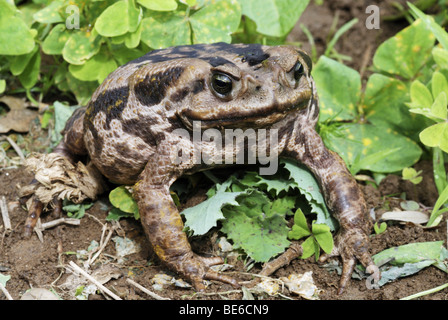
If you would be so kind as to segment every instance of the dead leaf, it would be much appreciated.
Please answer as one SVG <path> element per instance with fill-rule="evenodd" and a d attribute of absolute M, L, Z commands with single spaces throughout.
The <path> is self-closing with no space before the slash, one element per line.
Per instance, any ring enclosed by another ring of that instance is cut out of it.
<path fill-rule="evenodd" d="M 388 211 L 390 212 L 386 212 L 381 216 L 381 220 L 390 220 L 406 222 L 410 222 L 416 224 L 422 224 L 427 223 L 429 219 L 428 215 L 422 212 L 418 211 Z"/>
<path fill-rule="evenodd" d="M 4 103 L 9 107 L 10 111 L 4 116 L 0 118 L 0 133 L 6 133 L 10 131 L 22 132 L 28 132 L 30 127 L 30 123 L 38 116 L 37 110 L 33 110 L 29 108 L 29 104 L 26 103 L 25 100 L 10 96 L 4 96 L 0 98 L 0 102 Z"/>

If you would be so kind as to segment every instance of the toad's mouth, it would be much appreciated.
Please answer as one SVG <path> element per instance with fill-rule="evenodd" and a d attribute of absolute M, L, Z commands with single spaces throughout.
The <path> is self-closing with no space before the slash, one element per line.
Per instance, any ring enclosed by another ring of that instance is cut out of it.
<path fill-rule="evenodd" d="M 304 99 L 297 103 L 283 103 L 285 104 L 273 103 L 271 106 L 243 112 L 242 110 L 246 110 L 249 108 L 239 108 L 235 111 L 229 110 L 219 113 L 214 113 L 212 118 L 209 114 L 192 110 L 185 110 L 182 114 L 178 114 L 179 117 L 189 130 L 193 128 L 193 122 L 201 122 L 201 129 L 221 127 L 231 128 L 246 127 L 250 125 L 256 128 L 261 128 L 270 125 L 279 121 L 286 117 L 290 113 L 307 108 L 313 101 L 313 95 L 308 99 Z"/>

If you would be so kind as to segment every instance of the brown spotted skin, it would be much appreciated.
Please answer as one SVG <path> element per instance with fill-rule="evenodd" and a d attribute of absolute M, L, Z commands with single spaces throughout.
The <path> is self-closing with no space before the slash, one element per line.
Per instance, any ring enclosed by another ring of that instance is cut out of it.
<path fill-rule="evenodd" d="M 173 134 L 173 130 L 180 128 L 192 130 L 194 121 L 201 121 L 202 129 L 215 128 L 221 131 L 225 128 L 268 128 L 279 129 L 279 143 L 275 147 L 279 155 L 295 159 L 308 167 L 319 181 L 328 206 L 341 224 L 333 255 L 341 255 L 344 267 L 339 291 L 345 288 L 357 259 L 366 267 L 374 266 L 368 251 L 370 226 L 362 193 L 340 157 L 325 147 L 315 128 L 319 113 L 318 102 L 313 80 L 310 76 L 311 62 L 306 54 L 293 47 L 273 47 L 258 45 L 234 45 L 219 43 L 211 45 L 180 46 L 152 52 L 119 68 L 108 76 L 94 94 L 86 109 L 76 112 L 67 124 L 63 143 L 56 150 L 73 160 L 80 155 L 88 155 L 96 167 L 111 181 L 120 184 L 133 184 L 144 230 L 156 253 L 168 266 L 190 280 L 198 291 L 204 289 L 203 279 L 213 279 L 239 286 L 235 280 L 212 271 L 209 266 L 222 262 L 221 258 L 203 258 L 193 253 L 183 229 L 182 219 L 169 193 L 170 185 L 181 175 L 212 167 L 187 161 L 180 164 L 173 163 L 171 156 L 174 148 L 182 146 L 184 150 L 193 150 L 193 144 L 190 138 Z M 217 94 L 211 86 L 214 73 L 223 73 L 232 78 L 232 91 L 224 97 Z M 213 155 L 214 143 L 200 142 L 203 152 Z M 299 61 L 303 67 L 303 73 L 295 79 L 294 68 Z M 227 156 L 234 158 L 238 149 L 224 149 Z"/>

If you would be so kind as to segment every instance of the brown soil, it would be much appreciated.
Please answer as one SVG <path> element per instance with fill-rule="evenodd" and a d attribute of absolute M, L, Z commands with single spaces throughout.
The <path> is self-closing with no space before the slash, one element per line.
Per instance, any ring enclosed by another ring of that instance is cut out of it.
<path fill-rule="evenodd" d="M 13 230 L 7 233 L 0 223 L 0 274 L 12 276 L 7 283 L 7 289 L 14 299 L 19 299 L 30 288 L 53 288 L 63 299 L 73 299 L 72 293 L 61 286 L 71 274 L 65 270 L 71 260 L 82 266 L 82 262 L 72 253 L 87 249 L 92 240 L 100 241 L 102 234 L 102 224 L 106 224 L 105 219 L 110 206 L 105 198 L 97 201 L 82 220 L 80 226 L 63 225 L 44 231 L 42 243 L 35 234 L 29 239 L 23 238 L 22 234 L 26 213 L 18 203 L 18 187 L 29 183 L 31 176 L 22 169 L 0 169 L 0 197 L 5 196 L 9 209 Z M 300 22 L 306 24 L 314 36 L 320 54 L 325 46 L 329 28 L 335 15 L 339 15 L 339 25 L 357 16 L 361 21 L 339 41 L 337 47 L 338 52 L 352 57 L 351 67 L 358 69 L 371 64 L 371 59 L 377 45 L 407 25 L 406 21 L 382 22 L 380 30 L 367 30 L 363 24 L 367 15 L 363 12 L 366 5 L 362 1 L 339 0 L 335 1 L 325 1 L 323 6 L 310 5 Z M 444 284 L 448 281 L 448 275 L 434 267 L 428 267 L 415 275 L 400 279 L 375 290 L 367 290 L 364 281 L 352 280 L 342 297 L 336 294 L 339 280 L 339 276 L 317 264 L 311 259 L 294 261 L 288 266 L 277 271 L 272 277 L 287 276 L 292 273 L 302 273 L 312 270 L 315 283 L 321 291 L 320 300 L 352 299 L 363 300 L 394 300 Z M 121 276 L 107 282 L 106 286 L 121 297 L 129 300 L 150 299 L 147 295 L 126 282 L 128 276 L 143 286 L 153 291 L 151 280 L 155 274 L 163 273 L 167 270 L 153 258 L 139 222 L 132 219 L 122 219 L 114 237 L 119 233 L 137 242 L 142 247 L 139 252 L 125 257 L 124 261 L 117 260 L 114 242 L 109 241 L 103 252 L 92 266 L 93 271 L 108 263 L 115 268 Z M 416 188 L 395 175 L 390 175 L 376 188 L 362 183 L 370 209 L 374 209 L 378 219 L 384 211 L 399 207 L 401 194 L 426 206 L 432 206 L 437 196 L 430 164 L 423 162 L 418 164 L 417 169 L 424 171 L 424 181 Z M 438 228 L 430 229 L 408 224 L 390 223 L 385 233 L 371 236 L 372 255 L 387 248 L 409 243 L 440 240 L 446 241 L 446 216 Z M 205 291 L 213 295 L 195 295 L 193 290 L 169 286 L 157 294 L 173 299 L 242 299 L 242 293 L 212 294 L 232 290 L 231 286 L 213 282 Z M 217 230 L 203 237 L 192 239 L 193 246 L 198 253 L 207 254 L 215 251 Z M 249 280 L 242 259 L 236 261 L 233 276 L 239 280 Z M 368 5 L 378 3 L 382 9 L 382 14 L 391 13 L 388 1 L 368 1 Z M 446 290 L 421 298 L 437 300 L 448 299 Z M 297 27 L 291 34 L 290 40 L 307 41 Z M 42 217 L 43 223 L 53 219 L 49 213 Z M 103 295 L 91 295 L 89 299 L 104 299 Z M 256 264 L 251 273 L 258 273 L 261 267 Z M 284 295 L 301 299 L 285 290 Z M 0 291 L 0 300 L 7 299 Z M 265 295 L 265 299 L 274 299 Z M 193 198 L 189 204 L 196 202 Z"/>

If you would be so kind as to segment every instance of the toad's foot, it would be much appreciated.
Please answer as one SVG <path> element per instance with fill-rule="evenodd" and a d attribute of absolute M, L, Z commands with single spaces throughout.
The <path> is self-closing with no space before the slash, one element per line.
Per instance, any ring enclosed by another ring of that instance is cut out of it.
<path fill-rule="evenodd" d="M 229 284 L 236 288 L 240 287 L 239 283 L 231 277 L 219 273 L 209 268 L 212 266 L 222 264 L 224 261 L 219 257 L 202 257 L 191 252 L 189 252 L 179 257 L 165 261 L 170 267 L 190 281 L 196 291 L 204 291 L 205 289 L 204 280 L 214 280 Z"/>
<path fill-rule="evenodd" d="M 323 255 L 319 260 L 320 262 L 324 262 L 331 257 L 340 256 L 342 260 L 343 265 L 338 294 L 342 294 L 350 279 L 356 264 L 357 259 L 365 268 L 367 272 L 371 274 L 374 282 L 378 282 L 380 278 L 380 272 L 378 268 L 374 263 L 369 253 L 369 241 L 368 236 L 363 230 L 357 229 L 351 229 L 347 230 L 341 230 L 336 236 L 335 241 L 335 245 L 332 252 L 329 254 Z"/>

